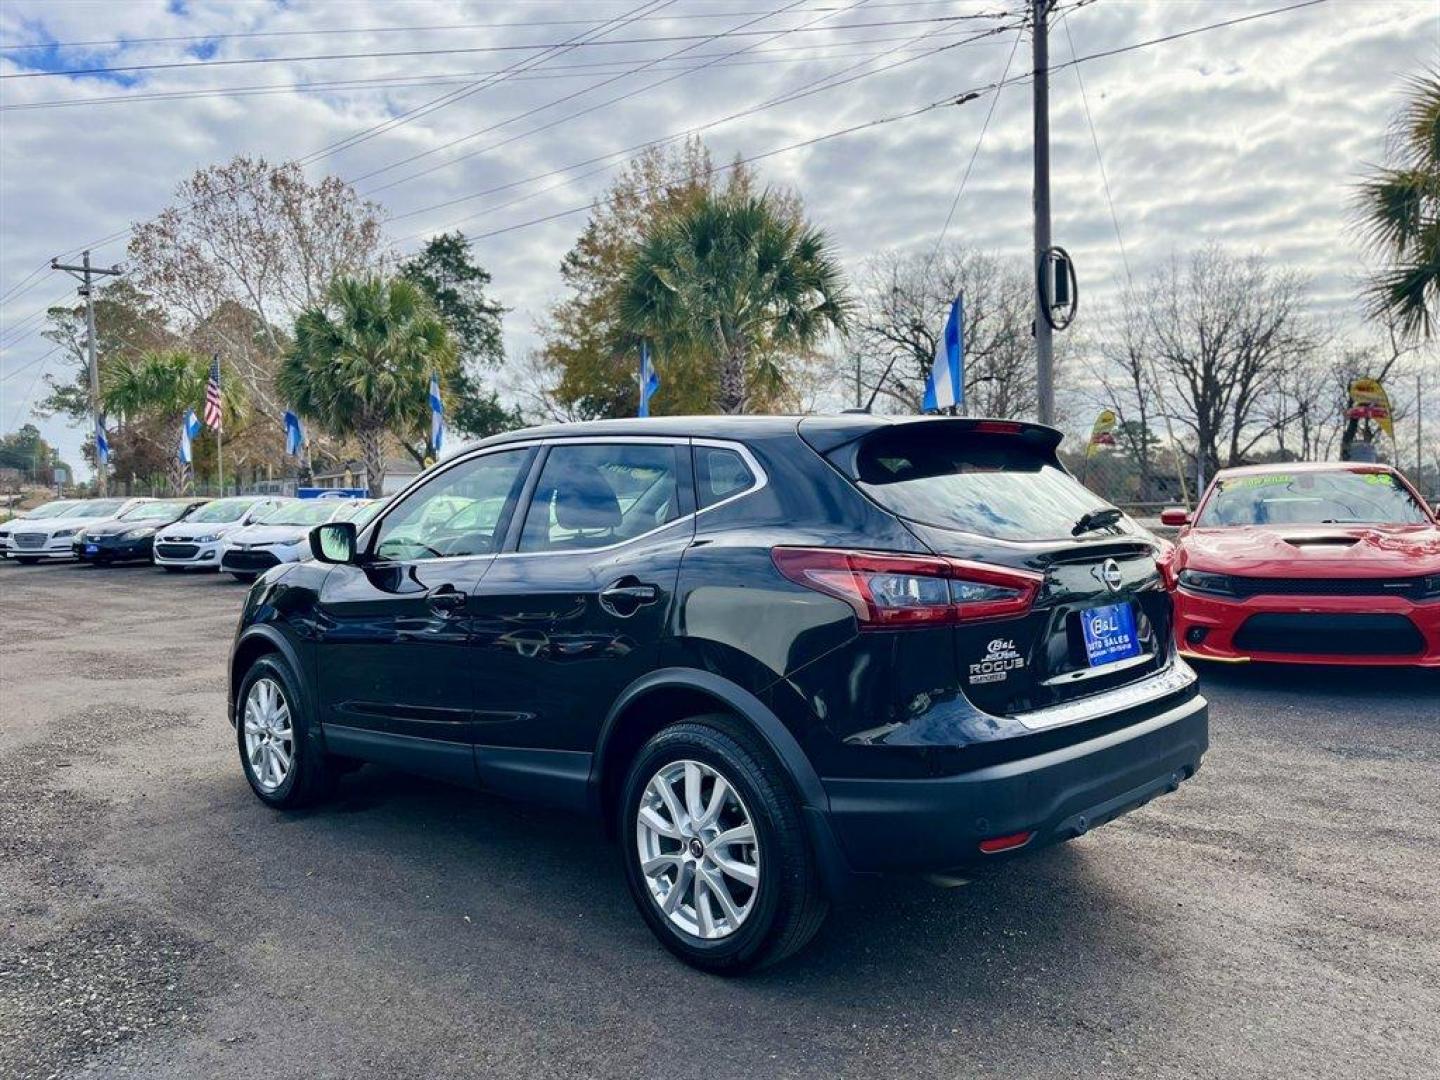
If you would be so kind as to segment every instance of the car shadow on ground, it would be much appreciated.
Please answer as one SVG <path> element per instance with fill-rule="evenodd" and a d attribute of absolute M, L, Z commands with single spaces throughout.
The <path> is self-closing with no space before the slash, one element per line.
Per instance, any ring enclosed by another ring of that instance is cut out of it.
<path fill-rule="evenodd" d="M 853 997 L 859 975 L 876 1003 L 913 1008 L 910 986 L 927 986 L 923 1012 L 932 1013 L 940 1000 L 972 1000 L 988 1014 L 1014 994 L 1017 1006 L 1043 972 L 1069 967 L 1078 973 L 1074 993 L 1094 994 L 1102 957 L 1123 937 L 1130 954 L 1150 954 L 1144 966 L 1158 981 L 1168 963 L 1170 935 L 1156 927 L 1153 949 L 1143 944 L 1152 932 L 1152 917 L 1126 917 L 1135 899 L 1125 895 L 1124 883 L 1092 864 L 1090 844 L 1120 837 L 1118 835 L 1047 849 L 977 873 L 967 883 L 944 887 L 914 875 L 859 880 L 811 946 L 785 963 L 744 980 L 768 998 Z M 334 799 L 291 820 L 342 864 L 363 865 L 383 850 L 387 877 L 398 874 L 422 891 L 470 897 L 481 912 L 502 907 L 503 929 L 478 913 L 475 918 L 525 947 L 525 942 L 567 936 L 573 924 L 585 926 L 589 963 L 623 981 L 628 966 L 640 972 L 669 960 L 647 934 L 627 891 L 616 847 L 590 819 L 457 789 L 371 765 L 343 778 Z M 363 903 L 363 880 L 341 884 L 348 895 L 340 904 Z M 1164 917 L 1182 917 L 1167 906 Z"/>
<path fill-rule="evenodd" d="M 1191 663 L 1200 675 L 1202 690 L 1218 688 L 1252 693 L 1317 694 L 1332 698 L 1370 699 L 1412 694 L 1440 694 L 1440 670 L 1411 667 L 1277 664 L 1262 663 L 1229 664 L 1200 661 Z"/>

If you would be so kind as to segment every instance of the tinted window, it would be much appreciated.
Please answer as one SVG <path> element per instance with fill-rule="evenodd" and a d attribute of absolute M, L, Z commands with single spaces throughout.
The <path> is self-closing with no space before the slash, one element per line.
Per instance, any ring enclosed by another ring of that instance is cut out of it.
<path fill-rule="evenodd" d="M 119 516 L 119 520 L 128 521 L 146 521 L 173 520 L 179 517 L 191 504 L 183 502 L 161 501 L 141 504 Z"/>
<path fill-rule="evenodd" d="M 633 539 L 679 517 L 675 448 L 667 445 L 625 444 L 582 444 L 551 447 L 527 514 L 520 551 L 559 551 L 600 547 Z"/>
<path fill-rule="evenodd" d="M 216 500 L 198 508 L 187 520 L 193 522 L 216 523 L 228 523 L 237 521 L 255 504 L 255 500 L 250 498 L 230 498 Z"/>
<path fill-rule="evenodd" d="M 1049 452 L 1015 436 L 965 433 L 934 429 L 886 431 L 868 438 L 857 455 L 858 485 L 875 501 L 897 515 L 921 523 L 1001 539 L 1017 541 L 1071 539 L 1073 527 L 1085 513 L 1105 507 L 1105 503 L 1058 466 Z"/>
<path fill-rule="evenodd" d="M 745 491 L 755 483 L 755 477 L 739 453 L 729 449 L 697 445 L 694 450 L 698 504 L 702 509 Z"/>
<path fill-rule="evenodd" d="M 345 501 L 332 499 L 305 499 L 285 503 L 266 513 L 256 520 L 255 524 L 274 525 L 315 525 L 330 521 L 344 505 Z"/>
<path fill-rule="evenodd" d="M 358 521 L 360 516 L 370 505 L 370 500 L 345 500 L 340 508 L 331 520 L 338 521 Z"/>
<path fill-rule="evenodd" d="M 373 549 L 380 557 L 406 561 L 452 556 L 479 555 L 496 552 L 502 538 L 499 532 L 508 506 L 516 494 L 521 471 L 530 455 L 528 448 L 483 455 L 447 469 L 400 501 L 380 524 Z"/>
<path fill-rule="evenodd" d="M 92 500 L 84 502 L 66 512 L 64 516 L 87 519 L 114 516 L 121 508 L 126 500 L 120 499 L 109 499 L 105 500 Z"/>
<path fill-rule="evenodd" d="M 1278 472 L 1219 479 L 1196 524 L 1207 527 L 1222 526 L 1285 524 L 1364 523 L 1422 524 L 1428 520 L 1424 511 L 1394 474 L 1383 472 L 1360 472 L 1340 470 L 1321 472 Z"/>
<path fill-rule="evenodd" d="M 23 519 L 31 520 L 63 516 L 78 505 L 77 501 L 70 500 L 68 501 L 57 501 L 44 504 L 30 511 L 20 514 Z"/>

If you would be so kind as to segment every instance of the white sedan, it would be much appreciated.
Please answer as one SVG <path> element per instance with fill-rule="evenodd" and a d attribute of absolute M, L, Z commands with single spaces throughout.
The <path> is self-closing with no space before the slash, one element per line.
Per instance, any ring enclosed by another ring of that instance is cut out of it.
<path fill-rule="evenodd" d="M 369 500 L 347 499 L 308 499 L 292 501 L 273 510 L 253 523 L 232 532 L 223 539 L 220 568 L 242 582 L 253 581 L 261 572 L 281 563 L 298 561 L 309 556 L 308 537 L 314 526 L 334 520 L 349 520 L 369 505 Z"/>
<path fill-rule="evenodd" d="M 165 527 L 155 537 L 152 559 L 154 564 L 172 572 L 190 568 L 219 570 L 225 538 L 234 532 L 257 521 L 286 504 L 297 500 L 276 496 L 249 495 L 217 499 L 206 504 L 181 521 Z"/>
<path fill-rule="evenodd" d="M 154 500 L 141 497 L 130 498 L 116 497 L 71 501 L 43 506 L 28 516 L 7 523 L 6 555 L 25 565 L 45 559 L 69 559 L 74 557 L 74 539 L 81 531 L 112 519 L 143 503 Z M 39 515 L 50 506 L 61 506 L 57 512 Z"/>

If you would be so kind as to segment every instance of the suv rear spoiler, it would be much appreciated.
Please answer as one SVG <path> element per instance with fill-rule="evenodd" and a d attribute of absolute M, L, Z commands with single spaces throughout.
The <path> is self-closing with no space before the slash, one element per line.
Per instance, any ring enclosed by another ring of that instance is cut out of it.
<path fill-rule="evenodd" d="M 839 448 L 873 434 L 901 427 L 909 429 L 950 427 L 958 434 L 983 434 L 1011 435 L 1021 438 L 1032 447 L 1053 455 L 1064 436 L 1061 431 L 1049 426 L 1017 420 L 989 418 L 915 416 L 886 417 L 858 414 L 848 414 L 838 417 L 806 417 L 799 421 L 797 432 L 804 441 L 820 454 L 827 455 Z"/>

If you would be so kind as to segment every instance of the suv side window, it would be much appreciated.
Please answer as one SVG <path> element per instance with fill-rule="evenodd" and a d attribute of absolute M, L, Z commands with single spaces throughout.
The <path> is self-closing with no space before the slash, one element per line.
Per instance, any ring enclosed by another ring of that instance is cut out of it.
<path fill-rule="evenodd" d="M 517 495 L 519 482 L 531 452 L 528 447 L 482 455 L 448 469 L 398 502 L 380 524 L 371 551 L 381 558 L 402 561 L 491 554 L 498 550 L 506 508 Z"/>
<path fill-rule="evenodd" d="M 755 477 L 742 456 L 734 450 L 718 447 L 695 445 L 694 453 L 698 507 L 703 509 L 747 490 L 755 484 Z"/>
<path fill-rule="evenodd" d="M 520 552 L 580 550 L 605 546 L 633 539 L 680 517 L 677 477 L 676 448 L 668 444 L 615 444 L 552 445 L 529 507 L 519 545 Z"/>

